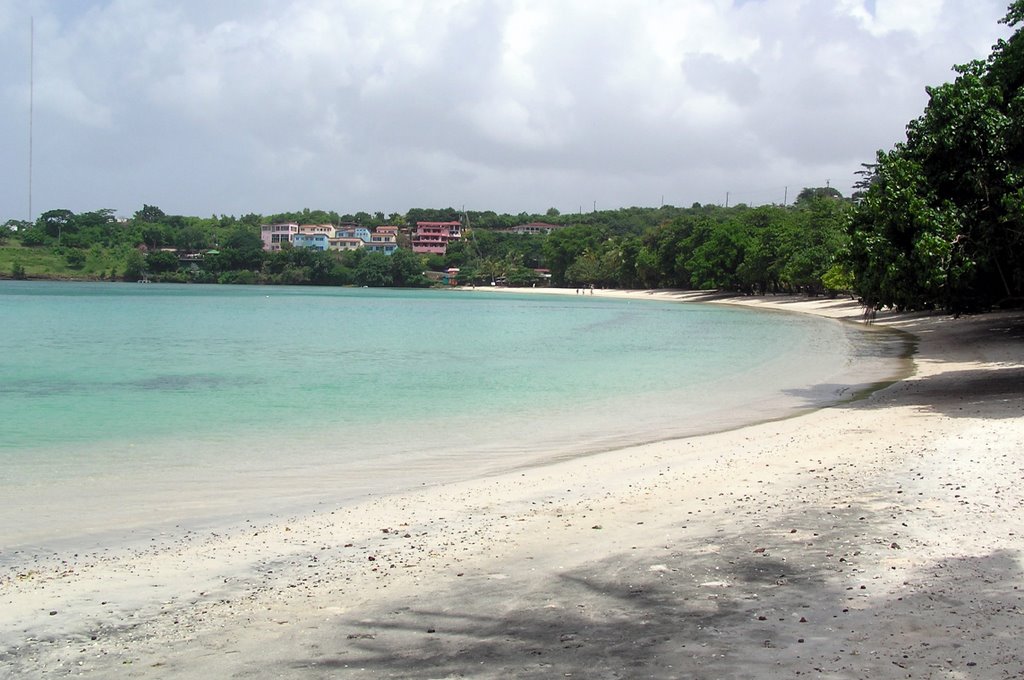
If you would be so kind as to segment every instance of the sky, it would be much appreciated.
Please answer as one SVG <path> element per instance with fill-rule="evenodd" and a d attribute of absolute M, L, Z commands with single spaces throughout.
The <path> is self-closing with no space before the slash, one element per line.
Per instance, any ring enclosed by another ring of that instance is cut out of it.
<path fill-rule="evenodd" d="M 952 65 L 987 56 L 994 42 L 1011 34 L 1002 19 L 1008 0 L 177 0 L 0 0 L 0 222 L 30 217 L 52 208 L 80 212 L 107 208 L 128 217 L 147 203 L 170 213 L 196 216 L 262 214 L 312 209 L 391 214 L 417 207 L 542 213 L 552 207 L 564 213 L 636 206 L 791 202 L 802 187 L 828 185 L 848 196 L 860 165 L 905 137 L 905 127 L 927 104 L 925 87 L 953 80 Z"/>

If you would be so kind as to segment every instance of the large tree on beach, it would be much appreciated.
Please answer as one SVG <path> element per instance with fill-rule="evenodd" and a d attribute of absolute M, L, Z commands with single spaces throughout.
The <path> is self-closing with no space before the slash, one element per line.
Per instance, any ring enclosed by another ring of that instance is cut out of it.
<path fill-rule="evenodd" d="M 879 152 L 851 223 L 851 262 L 857 290 L 868 304 L 892 306 L 903 309 L 941 307 L 956 312 L 1021 301 L 1024 296 L 1024 62 L 1024 38 L 1018 28 L 1008 40 L 997 41 L 989 57 L 954 67 L 959 76 L 951 83 L 927 89 L 930 99 L 922 115 L 908 125 L 906 139 L 890 150 Z M 1014 28 L 1024 21 L 1024 0 L 1015 0 L 1002 22 Z"/>

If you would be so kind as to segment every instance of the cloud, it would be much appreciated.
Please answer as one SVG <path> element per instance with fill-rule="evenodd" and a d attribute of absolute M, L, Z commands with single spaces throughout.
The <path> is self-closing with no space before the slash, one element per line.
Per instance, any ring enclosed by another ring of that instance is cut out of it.
<path fill-rule="evenodd" d="M 36 0 L 25 9 L 0 4 L 0 58 L 8 65 L 0 85 L 10 113 L 0 124 L 3 145 L 18 157 L 4 166 L 0 202 L 7 219 L 24 213 L 29 11 L 36 21 L 36 200 L 37 209 L 113 207 L 128 215 L 144 202 L 186 214 L 270 212 L 300 208 L 400 211 L 419 206 L 454 205 L 514 212 L 599 206 L 722 201 L 726 192 L 750 202 L 773 200 L 826 180 L 847 191 L 860 164 L 894 143 L 925 104 L 924 86 L 950 79 L 952 64 L 983 56 L 1007 28 L 996 23 L 1005 11 L 1004 0 L 865 0 L 635 1 L 353 0 L 180 2 L 169 5 L 110 0 L 75 3 Z"/>

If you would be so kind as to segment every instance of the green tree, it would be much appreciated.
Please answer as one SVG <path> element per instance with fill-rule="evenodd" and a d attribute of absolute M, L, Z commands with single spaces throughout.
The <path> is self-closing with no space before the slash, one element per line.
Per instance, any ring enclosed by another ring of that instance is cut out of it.
<path fill-rule="evenodd" d="M 399 249 L 390 255 L 390 271 L 393 285 L 403 287 L 423 287 L 429 285 L 429 281 L 423 274 L 423 263 L 420 257 L 415 254 L 410 250 L 404 249 Z"/>
<path fill-rule="evenodd" d="M 850 204 L 830 196 L 818 196 L 802 202 L 790 212 L 785 232 L 782 253 L 783 258 L 779 272 L 780 279 L 792 288 L 813 295 L 822 293 L 825 287 L 822 278 L 841 254 L 847 251 L 849 237 L 847 232 L 850 210 Z"/>
<path fill-rule="evenodd" d="M 828 187 L 804 187 L 798 194 L 794 202 L 795 206 L 803 203 L 807 203 L 819 199 L 829 199 L 842 200 L 842 194 L 834 188 Z"/>
<path fill-rule="evenodd" d="M 76 249 L 69 249 L 64 253 L 65 260 L 69 268 L 78 270 L 83 268 L 86 262 L 86 254 L 82 250 Z"/>
<path fill-rule="evenodd" d="M 697 289 L 737 289 L 739 285 L 738 270 L 744 259 L 747 242 L 746 235 L 738 222 L 732 221 L 716 226 L 708 230 L 706 237 L 692 250 L 692 254 L 685 264 L 691 275 L 690 285 Z"/>
<path fill-rule="evenodd" d="M 127 281 L 138 281 L 144 277 L 145 262 L 143 254 L 137 249 L 133 249 L 128 252 L 125 261 L 125 268 L 123 274 L 123 279 Z"/>
<path fill-rule="evenodd" d="M 43 212 L 36 222 L 37 227 L 43 231 L 49 237 L 56 240 L 59 245 L 65 234 L 75 233 L 76 228 L 75 215 L 72 211 L 64 209 L 57 209 Z"/>
<path fill-rule="evenodd" d="M 557 230 L 548 236 L 543 245 L 543 253 L 552 277 L 552 284 L 560 287 L 583 279 L 570 280 L 569 269 L 577 259 L 586 252 L 596 252 L 601 244 L 605 239 L 605 231 L 583 226 L 575 226 Z M 573 277 L 585 277 L 591 274 L 578 268 L 573 273 Z"/>
<path fill-rule="evenodd" d="M 920 163 L 907 157 L 903 147 L 898 147 L 891 153 L 879 153 L 878 178 L 858 207 L 851 225 L 850 259 L 858 292 L 867 304 L 889 306 L 899 309 L 917 309 L 943 304 L 955 306 L 956 302 L 949 288 L 951 274 L 955 276 L 963 270 L 956 265 L 957 255 L 954 249 L 960 221 L 953 206 L 938 199 L 926 181 Z"/>
<path fill-rule="evenodd" d="M 158 207 L 144 204 L 143 208 L 135 212 L 133 218 L 136 222 L 149 223 L 159 223 L 163 221 L 166 216 L 164 212 Z"/>
<path fill-rule="evenodd" d="M 145 257 L 145 269 L 150 272 L 159 273 L 171 272 L 177 270 L 179 266 L 178 258 L 174 253 L 159 251 L 149 252 Z"/>
<path fill-rule="evenodd" d="M 239 226 L 232 230 L 228 235 L 223 244 L 224 247 L 242 251 L 263 250 L 263 242 L 256 230 L 245 226 Z"/>
<path fill-rule="evenodd" d="M 928 89 L 929 101 L 923 114 L 907 126 L 907 140 L 880 154 L 851 224 L 850 262 L 858 292 L 868 303 L 908 308 L 943 307 L 955 312 L 1021 300 L 1024 295 L 1024 176 L 1024 41 L 1018 28 L 1008 41 L 998 41 L 988 59 L 954 67 L 959 76 L 951 83 Z M 1024 0 L 1018 0 L 1011 5 L 1003 22 L 1015 28 L 1024 18 Z"/>
<path fill-rule="evenodd" d="M 740 289 L 746 292 L 762 294 L 781 291 L 781 272 L 787 248 L 786 243 L 787 223 L 791 218 L 792 210 L 771 206 L 767 206 L 750 210 L 742 218 L 747 229 L 748 237 L 742 262 L 738 266 L 736 274 Z"/>
<path fill-rule="evenodd" d="M 22 245 L 28 247 L 35 247 L 45 245 L 51 240 L 43 229 L 38 226 L 36 226 L 19 233 L 19 239 Z"/>
<path fill-rule="evenodd" d="M 32 228 L 33 223 L 23 220 L 10 219 L 0 227 L 0 244 L 6 243 L 11 236 L 16 233 L 23 233 Z"/>
<path fill-rule="evenodd" d="M 175 246 L 179 249 L 187 251 L 199 251 L 209 247 L 211 230 L 197 224 L 190 224 L 175 234 L 174 242 Z"/>
<path fill-rule="evenodd" d="M 361 286 L 372 287 L 388 287 L 393 285 L 393 280 L 389 256 L 379 253 L 368 253 L 363 257 L 354 273 L 356 283 Z"/>
<path fill-rule="evenodd" d="M 174 234 L 169 228 L 162 224 L 158 223 L 144 223 L 140 225 L 142 241 L 150 249 L 156 250 L 174 243 Z"/>

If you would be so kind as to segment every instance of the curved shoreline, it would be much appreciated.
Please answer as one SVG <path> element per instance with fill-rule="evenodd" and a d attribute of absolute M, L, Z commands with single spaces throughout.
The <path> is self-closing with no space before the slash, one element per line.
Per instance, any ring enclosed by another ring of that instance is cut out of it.
<path fill-rule="evenodd" d="M 87 552 L 96 547 L 143 543 L 187 529 L 226 529 L 240 522 L 302 512 L 307 508 L 350 503 L 376 495 L 498 474 L 638 444 L 700 435 L 794 415 L 843 401 L 856 391 L 896 374 L 890 358 L 900 343 L 879 337 L 880 345 L 872 348 L 874 336 L 844 328 L 841 322 L 753 312 L 675 304 L 676 312 L 687 309 L 693 312 L 663 314 L 674 299 L 632 304 L 630 299 L 610 305 L 564 298 L 542 300 L 534 296 L 541 309 L 615 309 L 631 320 L 620 327 L 638 332 L 631 317 L 652 318 L 659 327 L 675 328 L 680 319 L 707 317 L 748 319 L 732 335 L 740 338 L 764 324 L 775 329 L 764 338 L 777 352 L 758 354 L 769 368 L 750 388 L 736 389 L 735 382 L 749 383 L 749 368 L 732 371 L 721 396 L 703 394 L 683 380 L 673 392 L 634 395 L 627 399 L 617 383 L 614 407 L 609 399 L 590 405 L 585 394 L 561 398 L 546 408 L 524 404 L 520 417 L 507 420 L 489 404 L 487 413 L 462 417 L 464 432 L 456 445 L 446 433 L 405 446 L 400 457 L 382 445 L 370 456 L 344 428 L 333 434 L 325 427 L 317 437 L 268 432 L 256 437 L 232 436 L 233 442 L 204 438 L 201 428 L 184 438 L 178 429 L 169 440 L 154 433 L 139 442 L 118 438 L 116 428 L 97 444 L 52 444 L 36 451 L 45 460 L 104 460 L 120 455 L 124 462 L 113 475 L 94 465 L 70 466 L 59 475 L 33 477 L 32 455 L 20 470 L 17 450 L 6 484 L 0 484 L 0 494 L 8 500 L 0 515 L 0 569 L 15 549 L 39 552 Z M 426 299 L 479 308 L 522 306 L 526 296 L 482 296 L 478 299 L 444 290 L 432 292 Z M 662 373 L 670 364 L 662 364 L 659 349 L 681 354 L 697 351 L 687 323 L 676 332 L 663 334 L 661 343 L 639 342 L 647 355 L 653 349 Z M 630 364 L 624 349 L 601 353 L 585 375 L 605 373 L 604 364 Z M 806 347 L 812 360 L 803 370 L 791 371 L 793 347 Z M 791 326 L 806 330 L 808 341 L 777 342 Z M 344 441 L 356 460 L 328 454 L 336 441 Z M 278 452 L 287 452 L 290 469 L 274 471 L 281 464 Z M 63 296 L 87 291 L 85 286 L 58 290 Z M 181 455 L 191 456 L 192 466 L 174 466 Z M 163 460 L 153 460 L 146 450 L 163 451 Z M 555 374 L 544 374 L 532 372 L 562 384 Z M 479 435 L 470 427 L 474 420 L 481 425 Z M 572 349 L 565 357 L 575 359 L 579 352 Z M 735 357 L 742 362 L 750 352 Z"/>
<path fill-rule="evenodd" d="M 933 315 L 881 314 L 875 323 L 913 333 L 919 338 L 915 375 L 863 399 L 793 418 L 680 440 L 653 443 L 492 477 L 391 496 L 257 526 L 233 536 L 199 531 L 159 546 L 112 555 L 55 556 L 19 573 L 0 574 L 0 662 L 29 678 L 75 671 L 100 677 L 125 670 L 148 677 L 303 677 L 511 677 L 665 677 L 817 674 L 829 677 L 1003 677 L 1024 670 L 1014 636 L 1024 612 L 1021 527 L 1024 516 L 1023 461 L 1024 315 L 998 314 L 954 320 Z M 780 308 L 854 320 L 860 307 L 846 302 L 741 299 L 714 302 Z"/>

